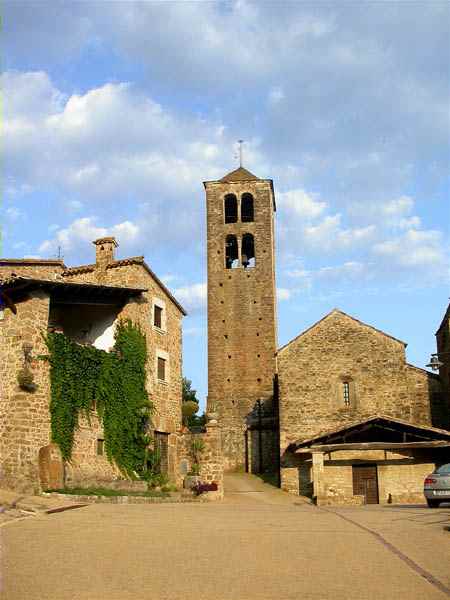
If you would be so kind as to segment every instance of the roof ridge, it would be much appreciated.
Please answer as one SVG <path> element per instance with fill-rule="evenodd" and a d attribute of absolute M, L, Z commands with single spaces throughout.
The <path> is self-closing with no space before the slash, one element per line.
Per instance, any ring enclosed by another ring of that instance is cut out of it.
<path fill-rule="evenodd" d="M 421 367 L 419 367 L 408 362 L 405 362 L 406 366 L 424 372 L 429 375 L 439 378 L 440 376 L 436 373 L 434 373 L 425 369 Z"/>
<path fill-rule="evenodd" d="M 33 257 L 28 258 L 0 258 L 0 263 L 16 265 L 22 263 L 27 264 L 33 264 L 58 265 L 65 266 L 63 259 L 59 259 L 31 258 Z"/>
<path fill-rule="evenodd" d="M 255 180 L 260 179 L 248 170 L 241 166 L 228 173 L 219 180 L 222 182 L 245 181 L 248 180 Z"/>
<path fill-rule="evenodd" d="M 450 317 L 450 302 L 446 310 L 445 311 L 444 315 L 436 332 L 435 335 L 437 335 L 443 326 L 446 320 L 448 320 Z"/>
<path fill-rule="evenodd" d="M 326 314 L 320 319 L 307 328 L 277 350 L 277 353 L 279 353 L 287 348 L 291 344 L 307 333 L 333 314 L 339 314 L 347 317 L 353 321 L 361 325 L 369 328 L 397 342 L 403 344 L 406 348 L 407 343 L 379 329 L 360 320 L 337 308 L 333 308 L 331 311 Z"/>

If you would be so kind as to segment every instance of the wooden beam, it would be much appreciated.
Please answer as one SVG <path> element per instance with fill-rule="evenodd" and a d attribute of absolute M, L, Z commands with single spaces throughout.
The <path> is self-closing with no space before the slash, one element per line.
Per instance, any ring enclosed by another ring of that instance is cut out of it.
<path fill-rule="evenodd" d="M 296 453 L 301 454 L 310 454 L 316 452 L 329 452 L 341 450 L 388 450 L 422 448 L 433 448 L 450 447 L 450 441 L 440 440 L 434 440 L 436 441 L 420 442 L 400 442 L 402 443 L 390 442 L 347 443 L 335 444 L 313 445 L 307 448 L 300 448 L 296 450 Z"/>
<path fill-rule="evenodd" d="M 109 306 L 120 307 L 124 304 L 123 300 L 116 301 L 110 300 L 112 301 L 95 301 L 94 299 L 80 300 L 74 300 L 69 298 L 65 299 L 62 298 L 58 298 L 52 301 L 53 306 L 60 305 L 77 305 L 100 306 Z"/>

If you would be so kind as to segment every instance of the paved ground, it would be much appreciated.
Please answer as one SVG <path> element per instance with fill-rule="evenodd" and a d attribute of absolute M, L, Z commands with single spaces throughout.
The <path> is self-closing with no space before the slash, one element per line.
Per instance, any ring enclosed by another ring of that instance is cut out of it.
<path fill-rule="evenodd" d="M 362 507 L 322 510 L 272 488 L 252 477 L 242 475 L 227 477 L 227 495 L 223 502 L 211 504 L 96 505 L 51 515 L 43 514 L 1 526 L 3 600 L 261 600 L 442 600 L 450 598 L 450 533 L 443 529 L 450 521 L 450 507 L 434 510 L 421 507 Z"/>

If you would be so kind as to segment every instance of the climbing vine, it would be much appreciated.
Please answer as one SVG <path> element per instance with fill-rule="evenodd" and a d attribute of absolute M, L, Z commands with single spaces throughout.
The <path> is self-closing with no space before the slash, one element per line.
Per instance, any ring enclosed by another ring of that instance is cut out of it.
<path fill-rule="evenodd" d="M 95 410 L 103 424 L 107 458 L 116 464 L 128 477 L 150 479 L 158 458 L 150 447 L 150 438 L 146 432 L 153 410 L 153 405 L 149 400 L 145 385 L 146 377 L 145 365 L 147 357 L 145 335 L 130 320 L 120 322 L 116 328 L 114 349 L 109 353 L 91 346 L 77 344 L 61 333 L 49 333 L 46 338 L 49 354 L 47 358 L 50 364 L 51 395 L 50 408 L 52 441 L 58 445 L 65 460 L 70 460 L 79 414 L 84 413 L 88 420 Z"/>

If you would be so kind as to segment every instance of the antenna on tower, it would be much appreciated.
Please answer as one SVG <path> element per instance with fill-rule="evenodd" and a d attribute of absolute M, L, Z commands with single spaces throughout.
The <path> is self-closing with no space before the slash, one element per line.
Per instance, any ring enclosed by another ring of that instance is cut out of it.
<path fill-rule="evenodd" d="M 61 246 L 60 245 L 58 246 L 57 259 L 60 260 L 63 258 Z"/>

